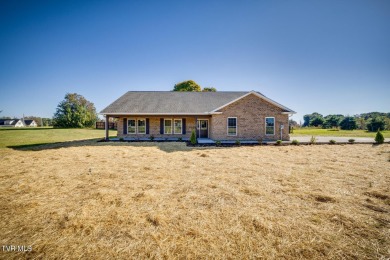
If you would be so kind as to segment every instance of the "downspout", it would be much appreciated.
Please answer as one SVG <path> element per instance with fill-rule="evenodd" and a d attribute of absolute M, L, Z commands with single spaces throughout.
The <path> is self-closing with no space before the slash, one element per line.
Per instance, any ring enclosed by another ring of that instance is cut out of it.
<path fill-rule="evenodd" d="M 280 138 L 281 136 L 280 140 L 283 140 L 282 137 L 283 132 L 282 134 L 283 128 L 283 124 L 281 124 L 280 127 Z"/>

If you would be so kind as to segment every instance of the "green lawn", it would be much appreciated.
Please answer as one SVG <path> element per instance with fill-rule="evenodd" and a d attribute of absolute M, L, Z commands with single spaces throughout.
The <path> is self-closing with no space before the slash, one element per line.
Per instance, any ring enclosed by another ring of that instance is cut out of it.
<path fill-rule="evenodd" d="M 298 128 L 294 130 L 292 135 L 291 133 L 291 137 L 302 136 L 325 136 L 346 137 L 370 137 L 374 138 L 376 134 L 376 132 L 370 132 L 363 130 L 339 130 L 329 129 L 309 128 Z M 385 138 L 390 138 L 390 131 L 382 131 L 382 135 L 383 134 Z"/>
<path fill-rule="evenodd" d="M 27 146 L 37 144 L 45 144 L 61 142 L 79 140 L 101 138 L 105 137 L 105 131 L 100 129 L 65 129 L 43 128 L 0 128 L 0 148 L 3 148 L 13 146 Z M 110 130 L 110 136 L 116 136 L 116 130 Z"/>

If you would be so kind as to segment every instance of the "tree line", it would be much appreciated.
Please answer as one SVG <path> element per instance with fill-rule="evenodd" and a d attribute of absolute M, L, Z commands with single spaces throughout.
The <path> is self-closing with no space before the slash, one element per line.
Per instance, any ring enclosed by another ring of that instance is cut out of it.
<path fill-rule="evenodd" d="M 303 119 L 304 119 L 303 127 L 321 127 L 326 129 L 331 128 L 340 128 L 343 130 L 352 130 L 356 129 L 367 130 L 373 132 L 380 130 L 390 130 L 390 113 L 384 113 L 376 112 L 364 113 L 352 116 L 345 116 L 341 114 L 331 114 L 324 117 L 322 114 L 316 112 L 304 115 Z"/>

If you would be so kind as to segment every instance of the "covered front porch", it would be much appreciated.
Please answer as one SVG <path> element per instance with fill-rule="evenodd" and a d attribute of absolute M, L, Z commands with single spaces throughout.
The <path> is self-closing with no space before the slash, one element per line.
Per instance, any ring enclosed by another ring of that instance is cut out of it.
<path fill-rule="evenodd" d="M 211 115 L 105 115 L 105 140 L 107 141 L 111 140 L 114 141 L 118 140 L 129 141 L 188 141 L 194 129 L 197 138 L 210 138 L 211 122 Z M 110 138 L 109 135 L 110 124 L 109 123 L 112 118 L 117 118 L 117 138 Z"/>

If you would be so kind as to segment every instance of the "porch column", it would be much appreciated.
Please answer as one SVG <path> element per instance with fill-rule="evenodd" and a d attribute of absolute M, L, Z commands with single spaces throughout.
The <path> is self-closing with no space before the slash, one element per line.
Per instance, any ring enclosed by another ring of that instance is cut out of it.
<path fill-rule="evenodd" d="M 105 115 L 105 140 L 108 141 L 109 139 L 109 116 L 107 115 Z"/>
<path fill-rule="evenodd" d="M 198 125 L 198 118 L 196 115 L 195 120 L 195 128 L 196 138 L 199 138 L 200 136 L 199 130 L 200 131 L 199 129 L 201 128 L 197 129 Z"/>

